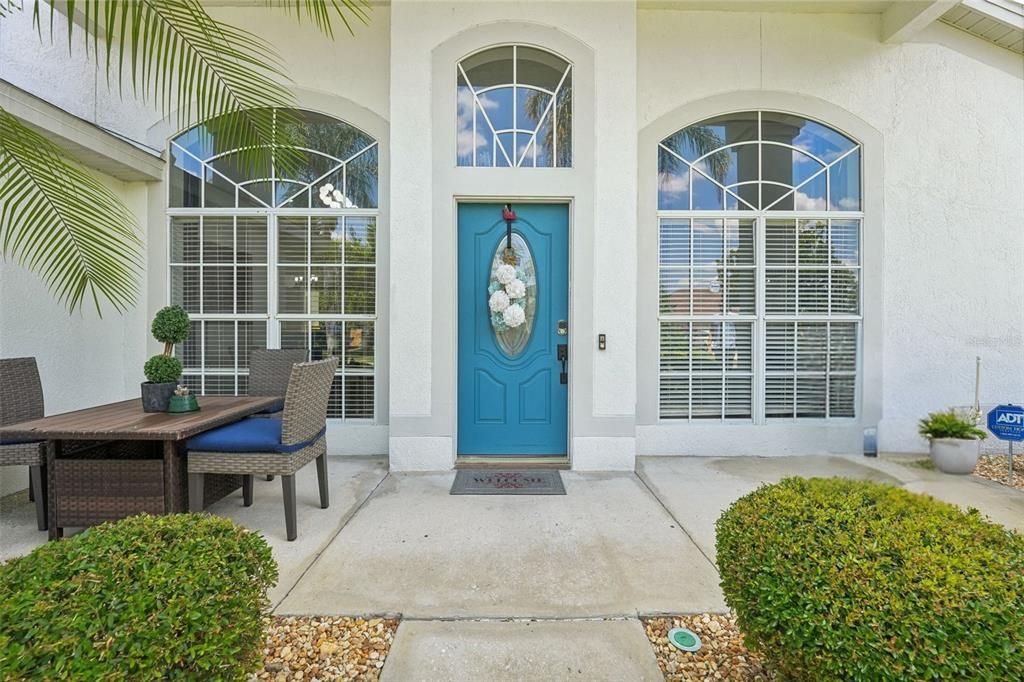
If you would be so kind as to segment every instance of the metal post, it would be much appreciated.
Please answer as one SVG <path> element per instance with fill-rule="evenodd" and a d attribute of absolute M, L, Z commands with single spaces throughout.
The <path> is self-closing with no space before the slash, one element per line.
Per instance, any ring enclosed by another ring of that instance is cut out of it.
<path fill-rule="evenodd" d="M 1008 475 L 1008 485 L 1013 486 L 1015 482 L 1014 476 L 1013 451 L 1013 441 L 1009 441 L 1008 444 L 1008 466 L 1009 470 Z"/>

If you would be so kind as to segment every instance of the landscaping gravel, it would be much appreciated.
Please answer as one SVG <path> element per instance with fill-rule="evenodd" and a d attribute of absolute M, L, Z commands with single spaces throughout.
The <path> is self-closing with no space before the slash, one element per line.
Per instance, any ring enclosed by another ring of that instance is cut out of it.
<path fill-rule="evenodd" d="M 767 670 L 761 658 L 747 650 L 743 643 L 733 615 L 707 614 L 698 614 L 661 618 L 642 618 L 647 636 L 654 648 L 659 665 L 668 682 L 678 682 L 696 680 L 722 680 L 743 682 L 775 680 L 775 676 Z M 688 628 L 699 636 L 703 646 L 698 652 L 690 653 L 677 649 L 670 644 L 667 638 L 669 630 L 675 627 Z"/>
<path fill-rule="evenodd" d="M 1009 483 L 1008 456 L 1004 455 L 982 455 L 979 460 L 974 473 L 978 476 L 1001 484 L 1024 490 L 1024 455 L 1019 456 L 1015 454 L 1014 461 L 1014 481 Z"/>
<path fill-rule="evenodd" d="M 399 623 L 398 619 L 330 617 L 273 617 L 267 619 L 267 642 L 264 651 L 264 669 L 252 676 L 251 680 L 322 682 L 346 680 L 373 681 L 378 679 Z"/>

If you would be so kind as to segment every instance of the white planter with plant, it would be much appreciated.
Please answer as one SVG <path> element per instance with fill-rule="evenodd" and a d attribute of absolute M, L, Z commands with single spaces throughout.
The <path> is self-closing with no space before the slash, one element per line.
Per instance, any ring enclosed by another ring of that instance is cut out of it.
<path fill-rule="evenodd" d="M 978 427 L 976 423 L 959 415 L 953 409 L 943 412 L 932 413 L 919 422 L 919 433 L 930 441 L 930 456 L 935 468 L 945 473 L 962 475 L 972 473 L 976 467 L 980 451 L 980 440 L 987 438 L 987 433 Z"/>

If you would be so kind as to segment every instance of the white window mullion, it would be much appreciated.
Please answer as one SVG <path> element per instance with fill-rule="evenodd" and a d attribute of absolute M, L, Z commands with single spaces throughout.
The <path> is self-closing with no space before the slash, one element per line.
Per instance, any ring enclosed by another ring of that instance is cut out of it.
<path fill-rule="evenodd" d="M 694 351 L 694 341 L 693 337 L 694 329 L 693 317 L 694 313 L 693 297 L 694 287 L 694 276 L 696 269 L 693 258 L 694 248 L 694 220 L 687 220 L 689 247 L 687 263 L 688 308 L 686 312 L 687 318 L 687 333 L 689 346 L 688 355 L 687 388 L 687 417 L 688 421 L 693 421 L 694 385 L 693 359 Z M 691 171 L 691 207 L 692 205 L 692 169 Z"/>
<path fill-rule="evenodd" d="M 201 314 L 205 312 L 204 285 L 205 258 L 204 253 L 205 249 L 204 244 L 204 237 L 205 221 L 203 217 L 199 217 L 198 243 L 199 249 L 198 282 L 199 297 L 198 300 L 198 309 Z"/>
<path fill-rule="evenodd" d="M 764 205 L 763 198 L 763 185 L 760 181 L 763 173 L 762 169 L 763 165 L 763 145 L 759 143 L 763 140 L 763 135 L 762 112 L 758 110 L 757 115 L 757 137 L 758 143 L 757 147 L 758 155 L 758 210 L 763 210 Z"/>
<path fill-rule="evenodd" d="M 278 318 L 278 242 L 278 219 L 277 215 L 270 215 L 267 222 L 267 299 L 267 348 L 281 348 L 280 329 L 280 322 Z"/>
<path fill-rule="evenodd" d="M 832 357 L 831 352 L 832 322 L 825 322 L 825 339 L 824 380 L 824 414 L 826 419 L 831 416 L 831 361 Z M 826 272 L 827 282 L 827 309 L 830 321 L 834 310 L 834 302 L 833 277 L 834 273 L 832 243 L 832 218 L 826 221 L 827 268 Z"/>
<path fill-rule="evenodd" d="M 800 362 L 800 345 L 801 321 L 796 320 L 792 322 L 793 328 L 793 365 L 792 374 L 793 384 L 792 407 L 792 417 L 795 421 L 798 415 L 800 394 L 800 372 L 799 368 Z"/>
<path fill-rule="evenodd" d="M 305 280 L 306 294 L 305 313 L 310 316 L 313 316 L 312 307 L 312 229 L 312 218 L 307 215 L 306 220 L 306 243 L 305 266 Z"/>
<path fill-rule="evenodd" d="M 518 104 L 518 46 L 513 44 L 513 53 L 512 66 L 513 70 L 512 87 L 512 153 L 513 167 L 518 167 L 520 164 L 520 156 L 518 153 L 518 118 L 517 114 Z"/>
<path fill-rule="evenodd" d="M 232 220 L 232 316 L 233 320 L 232 325 L 234 345 L 233 361 L 234 379 L 233 394 L 238 395 L 239 382 L 238 375 L 238 358 L 240 351 L 238 335 L 239 323 L 237 319 L 238 312 L 238 281 L 239 277 L 238 260 L 238 219 L 236 215 Z"/>
<path fill-rule="evenodd" d="M 725 332 L 725 321 L 718 323 L 719 337 L 722 341 L 721 358 L 721 365 L 720 388 L 721 392 L 720 405 L 720 419 L 724 420 L 726 415 L 727 393 L 727 380 L 726 382 L 728 363 L 728 354 L 725 342 L 726 341 Z M 726 295 L 722 300 L 728 300 Z M 723 282 L 723 291 L 725 286 Z M 723 273 L 725 271 L 723 265 Z"/>
<path fill-rule="evenodd" d="M 765 229 L 766 221 L 763 215 L 755 219 L 755 311 L 756 317 L 752 339 L 752 358 L 754 378 L 752 389 L 752 417 L 755 424 L 765 424 L 766 361 L 766 327 L 765 323 L 766 291 L 766 275 L 765 268 L 766 242 Z"/>

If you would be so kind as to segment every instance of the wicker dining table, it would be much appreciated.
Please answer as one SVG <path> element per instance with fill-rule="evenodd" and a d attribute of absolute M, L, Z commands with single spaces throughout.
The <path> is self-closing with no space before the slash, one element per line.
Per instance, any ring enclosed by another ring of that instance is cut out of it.
<path fill-rule="evenodd" d="M 139 513 L 166 514 L 189 510 L 185 441 L 198 433 L 245 418 L 280 402 L 280 397 L 249 397 L 203 396 L 198 398 L 200 409 L 195 412 L 176 414 L 143 412 L 140 399 L 127 400 L 0 427 L 0 438 L 47 440 L 48 515 L 50 539 L 60 538 L 67 527 L 85 527 Z M 241 475 L 209 475 L 204 490 L 204 508 L 242 486 Z"/>

